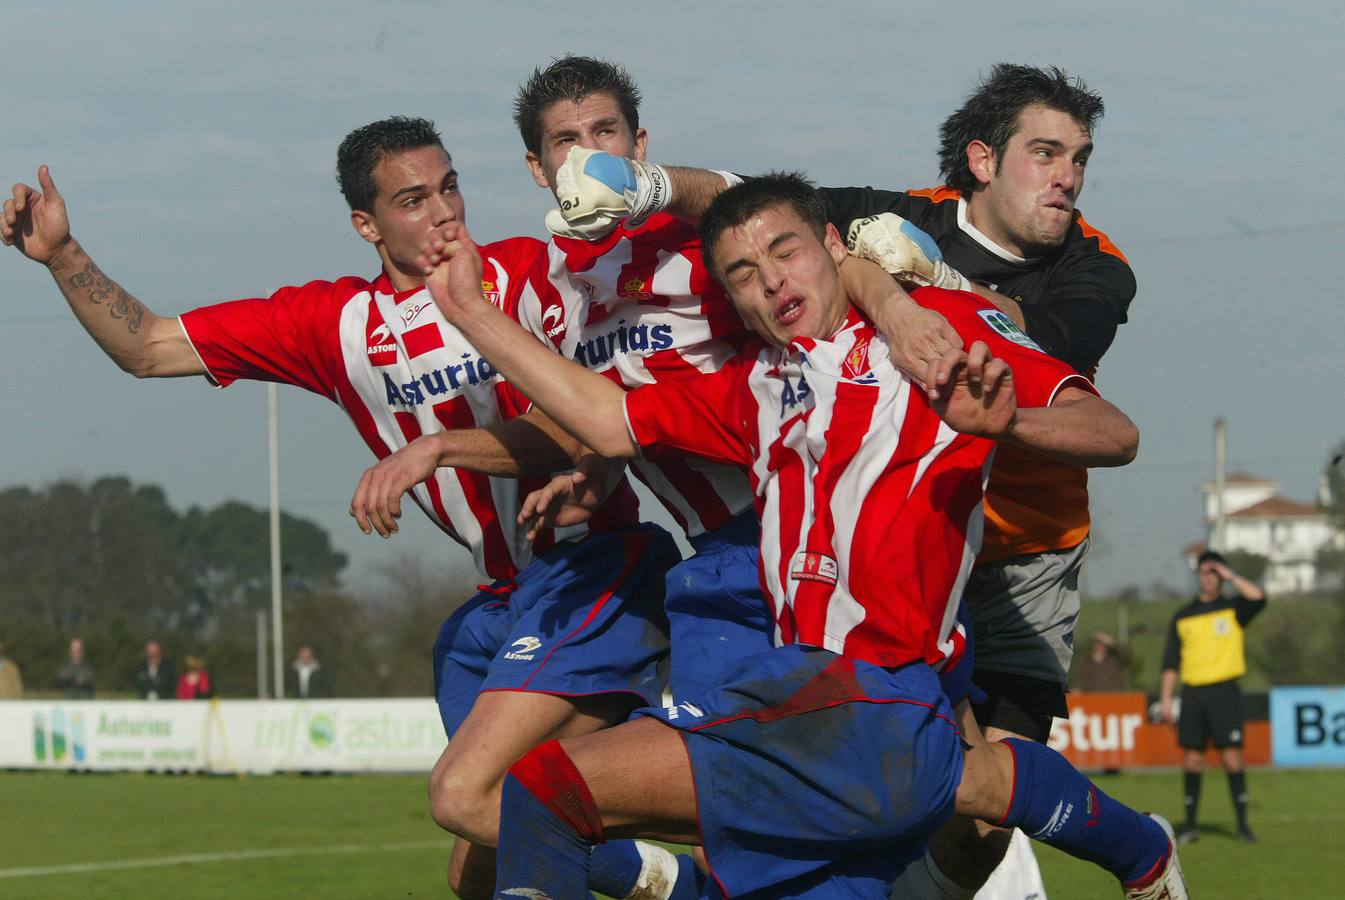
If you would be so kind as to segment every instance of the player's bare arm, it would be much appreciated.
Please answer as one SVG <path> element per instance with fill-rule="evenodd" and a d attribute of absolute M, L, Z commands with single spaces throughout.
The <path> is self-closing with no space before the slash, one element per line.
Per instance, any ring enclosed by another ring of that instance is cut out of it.
<path fill-rule="evenodd" d="M 625 463 L 589 453 L 578 463 L 573 471 L 557 475 L 545 486 L 529 494 L 521 504 L 518 522 L 528 525 L 527 537 L 534 541 L 542 529 L 566 527 L 588 521 L 613 490 L 625 468 Z"/>
<path fill-rule="evenodd" d="M 46 266 L 81 325 L 118 366 L 137 377 L 168 377 L 206 374 L 176 318 L 158 316 L 116 282 L 107 276 L 72 235 L 65 203 L 45 165 L 38 172 L 39 190 L 24 184 L 16 184 L 0 215 L 0 241 L 17 249 L 27 257 Z"/>
<path fill-rule="evenodd" d="M 1067 386 L 1059 392 L 1050 407 L 1019 410 L 1013 428 L 1002 440 L 1081 467 L 1116 467 L 1130 464 L 1138 452 L 1139 430 L 1126 415 L 1109 402 L 1080 388 Z"/>
<path fill-rule="evenodd" d="M 548 350 L 518 324 L 483 298 L 480 288 L 480 258 L 465 226 L 455 221 L 432 231 L 417 262 L 427 272 L 427 285 L 444 318 L 456 325 L 491 365 L 547 415 L 599 455 L 626 459 L 637 455 L 637 449 L 627 429 L 624 414 L 624 390 L 604 376 L 588 370 Z"/>
<path fill-rule="evenodd" d="M 950 383 L 954 367 L 964 358 L 962 338 L 943 316 L 914 302 L 896 280 L 875 263 L 858 257 L 846 257 L 839 268 L 848 298 L 871 319 L 888 340 L 893 363 L 928 391 L 931 398 L 937 398 Z"/>
<path fill-rule="evenodd" d="M 401 497 L 414 487 L 430 478 L 438 467 L 450 467 L 468 469 L 499 477 L 518 477 L 551 473 L 575 465 L 588 451 L 539 409 L 535 408 L 522 416 L 484 428 L 457 429 L 422 435 L 366 470 L 361 477 L 348 511 L 365 535 L 376 531 L 385 538 L 398 531 L 396 521 L 401 515 Z"/>
<path fill-rule="evenodd" d="M 1082 388 L 1066 385 L 1057 394 L 1050 407 L 1017 408 L 1011 371 L 1004 361 L 994 357 L 984 342 L 975 341 L 956 373 L 956 386 L 946 401 L 936 401 L 935 408 L 950 426 L 961 432 L 1006 442 L 1082 467 L 1113 467 L 1128 464 L 1137 454 L 1139 435 L 1135 424 L 1115 406 Z"/>
<path fill-rule="evenodd" d="M 1173 699 L 1179 672 L 1175 669 L 1165 669 L 1161 675 L 1160 702 L 1160 715 L 1163 722 L 1169 724 L 1175 724 L 1176 720 L 1173 703 Z"/>
<path fill-rule="evenodd" d="M 1235 588 L 1243 599 L 1253 602 L 1265 601 L 1266 597 L 1264 590 L 1253 581 L 1237 573 L 1224 563 L 1215 563 L 1216 570 L 1220 577 Z"/>

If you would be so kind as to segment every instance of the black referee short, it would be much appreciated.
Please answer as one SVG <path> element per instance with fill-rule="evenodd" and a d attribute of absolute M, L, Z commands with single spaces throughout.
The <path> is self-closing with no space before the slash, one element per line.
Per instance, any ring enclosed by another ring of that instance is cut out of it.
<path fill-rule="evenodd" d="M 1203 751 L 1211 740 L 1216 748 L 1243 747 L 1244 720 L 1241 693 L 1236 679 L 1198 687 L 1184 686 L 1182 691 L 1180 717 L 1178 723 L 1178 743 L 1183 748 Z"/>
<path fill-rule="evenodd" d="M 992 726 L 1025 737 L 1044 745 L 1049 737 L 1054 718 L 1068 718 L 1069 714 L 1064 685 L 1028 676 L 978 669 L 973 672 L 972 682 L 987 695 L 986 701 L 972 706 L 972 713 L 983 730 Z"/>

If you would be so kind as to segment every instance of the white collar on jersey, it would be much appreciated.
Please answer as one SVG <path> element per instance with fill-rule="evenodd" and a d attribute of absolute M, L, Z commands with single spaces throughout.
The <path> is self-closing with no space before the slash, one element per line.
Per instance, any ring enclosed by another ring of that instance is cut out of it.
<path fill-rule="evenodd" d="M 967 206 L 964 198 L 958 197 L 957 220 L 959 228 L 974 240 L 990 252 L 1007 261 L 1017 263 L 1027 263 L 1028 259 L 1011 253 L 980 231 L 970 223 L 967 217 Z"/>

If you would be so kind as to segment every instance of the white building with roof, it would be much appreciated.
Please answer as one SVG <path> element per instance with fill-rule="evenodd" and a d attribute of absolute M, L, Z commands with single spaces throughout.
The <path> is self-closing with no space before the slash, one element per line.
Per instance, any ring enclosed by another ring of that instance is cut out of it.
<path fill-rule="evenodd" d="M 1225 533 L 1223 551 L 1241 551 L 1266 557 L 1270 561 L 1262 578 L 1262 585 L 1268 593 L 1305 593 L 1326 590 L 1332 586 L 1329 579 L 1318 574 L 1316 563 L 1317 550 L 1334 541 L 1341 546 L 1343 537 L 1335 532 L 1324 509 L 1328 502 L 1328 497 L 1319 496 L 1317 503 L 1307 503 L 1279 496 L 1280 482 L 1240 472 L 1226 476 L 1224 492 Z M 1216 524 L 1217 502 L 1215 481 L 1208 481 L 1199 486 L 1203 496 L 1206 540 L 1189 545 L 1184 552 L 1193 568 L 1196 558 L 1212 541 Z M 1325 483 L 1318 493 L 1325 494 Z"/>

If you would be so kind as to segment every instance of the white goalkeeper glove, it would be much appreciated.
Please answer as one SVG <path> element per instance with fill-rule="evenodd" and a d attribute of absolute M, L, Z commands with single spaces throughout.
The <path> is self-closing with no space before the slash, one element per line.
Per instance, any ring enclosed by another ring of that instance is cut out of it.
<path fill-rule="evenodd" d="M 847 233 L 847 245 L 851 255 L 872 261 L 903 283 L 919 286 L 931 286 L 959 290 L 970 290 L 971 284 L 962 274 L 943 261 L 941 251 L 930 235 L 895 213 L 884 213 L 852 221 Z"/>
<path fill-rule="evenodd" d="M 570 151 L 555 175 L 555 192 L 560 208 L 547 213 L 546 226 L 554 235 L 596 241 L 608 234 L 624 219 L 628 219 L 634 228 L 669 205 L 671 189 L 668 173 L 660 166 L 576 146 Z"/>

